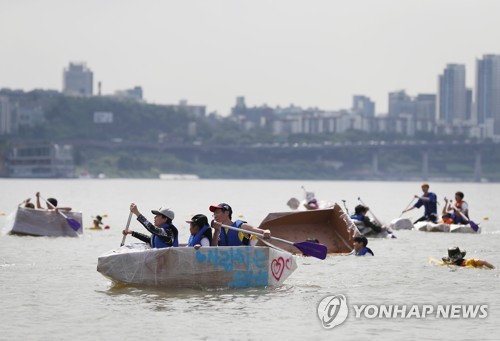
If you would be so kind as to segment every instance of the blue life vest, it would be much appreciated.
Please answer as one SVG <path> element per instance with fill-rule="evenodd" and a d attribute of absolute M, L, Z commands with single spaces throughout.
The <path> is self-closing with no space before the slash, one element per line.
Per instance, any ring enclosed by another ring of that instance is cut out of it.
<path fill-rule="evenodd" d="M 359 256 L 363 256 L 368 253 L 370 253 L 373 257 L 374 255 L 374 254 L 372 250 L 366 247 L 365 247 L 356 255 Z"/>
<path fill-rule="evenodd" d="M 364 220 L 364 216 L 359 214 L 355 215 L 351 215 L 351 217 L 349 218 L 357 220 L 362 221 Z"/>
<path fill-rule="evenodd" d="M 166 248 L 171 246 L 169 245 L 162 241 L 160 237 L 152 233 L 151 238 L 151 246 L 154 248 Z M 173 247 L 177 247 L 178 245 L 178 231 L 176 227 L 172 224 L 164 224 L 164 225 L 160 227 L 162 228 L 166 231 L 167 229 L 171 229 L 173 233 L 174 240 L 173 241 Z"/>
<path fill-rule="evenodd" d="M 222 227 L 221 230 L 219 238 L 219 246 L 234 246 L 249 245 L 247 244 L 249 243 L 245 244 L 239 239 L 238 235 L 239 231 L 232 230 L 228 230 L 226 234 L 226 229 Z M 231 226 L 239 228 L 245 222 L 240 220 L 236 220 Z"/>
<path fill-rule="evenodd" d="M 198 244 L 201 244 L 201 240 L 203 236 L 204 238 L 204 234 L 209 228 L 209 226 L 205 225 L 200 231 L 193 236 L 193 235 L 190 236 L 188 242 L 188 246 L 193 247 Z"/>

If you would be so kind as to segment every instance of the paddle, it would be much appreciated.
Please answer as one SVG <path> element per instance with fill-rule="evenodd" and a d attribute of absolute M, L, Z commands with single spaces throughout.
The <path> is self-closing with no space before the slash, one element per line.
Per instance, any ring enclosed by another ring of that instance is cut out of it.
<path fill-rule="evenodd" d="M 461 211 L 457 210 L 463 219 L 464 219 L 468 222 L 472 229 L 476 232 L 479 230 L 479 225 L 475 223 L 475 222 L 471 220 L 464 214 Z"/>
<path fill-rule="evenodd" d="M 412 198 L 410 202 L 402 212 L 399 217 L 400 218 L 411 205 L 413 202 L 415 198 Z"/>
<path fill-rule="evenodd" d="M 132 216 L 132 212 L 130 212 L 129 215 L 125 230 L 125 232 L 128 232 L 130 223 L 131 221 Z M 124 245 L 127 234 L 125 233 L 122 239 L 122 241 L 120 245 L 121 246 L 123 246 Z"/>
<path fill-rule="evenodd" d="M 378 223 L 378 224 L 382 225 L 382 223 L 380 221 L 375 215 L 371 209 L 369 211 L 373 217 Z M 361 199 L 359 196 L 358 199 L 361 203 L 363 206 L 368 207 Z"/>
<path fill-rule="evenodd" d="M 74 231 L 76 231 L 81 228 L 81 224 L 79 222 L 72 218 L 67 217 L 61 210 L 57 210 L 55 206 L 40 195 L 39 197 L 48 205 L 49 205 L 53 208 L 56 209 L 57 212 L 65 218 L 67 222 Z"/>
<path fill-rule="evenodd" d="M 293 243 L 293 242 L 279 238 L 270 236 L 270 239 L 282 242 L 287 244 L 292 245 L 301 251 L 305 255 L 312 256 L 316 258 L 324 260 L 327 254 L 327 250 L 326 246 L 322 245 L 322 244 L 304 241 L 304 242 Z M 262 238 L 264 237 L 263 234 L 257 233 L 243 229 L 221 224 L 221 227 L 245 233 L 255 235 Z"/>

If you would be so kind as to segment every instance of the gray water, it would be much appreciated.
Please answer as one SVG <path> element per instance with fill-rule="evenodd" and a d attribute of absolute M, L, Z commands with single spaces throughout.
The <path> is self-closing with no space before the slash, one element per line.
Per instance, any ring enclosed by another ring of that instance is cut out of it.
<path fill-rule="evenodd" d="M 191 290 L 159 290 L 129 287 L 116 288 L 96 271 L 97 258 L 100 254 L 118 247 L 122 238 L 121 231 L 127 221 L 129 204 L 134 201 L 144 214 L 151 218 L 149 211 L 168 204 L 176 213 L 175 223 L 180 230 L 180 241 L 187 242 L 188 228 L 184 221 L 195 213 L 209 214 L 208 205 L 223 202 L 231 204 L 237 216 L 256 226 L 270 212 L 287 211 L 286 201 L 291 197 L 301 198 L 303 185 L 320 199 L 340 203 L 345 200 L 351 212 L 360 197 L 380 220 L 388 222 L 399 216 L 415 194 L 420 194 L 420 183 L 398 182 L 260 181 L 199 180 L 195 181 L 125 180 L 15 180 L 0 179 L 0 212 L 12 212 L 21 201 L 39 191 L 46 197 L 58 197 L 61 206 L 70 206 L 83 213 L 84 226 L 91 226 L 93 215 L 106 214 L 105 223 L 112 227 L 107 231 L 86 231 L 81 238 L 63 238 L 0 236 L 0 340 L 134 340 L 150 337 L 162 339 L 220 339 L 249 340 L 278 338 L 287 340 L 324 339 L 352 340 L 363 338 L 391 340 L 498 340 L 500 306 L 499 299 L 499 270 L 457 269 L 429 264 L 429 257 L 440 259 L 449 246 L 457 245 L 467 250 L 467 256 L 484 259 L 500 267 L 498 247 L 500 232 L 497 210 L 500 184 L 474 183 L 431 183 L 431 190 L 437 193 L 440 200 L 458 190 L 465 192 L 472 218 L 481 224 L 483 231 L 481 235 L 429 233 L 399 230 L 397 239 L 370 239 L 369 244 L 376 257 L 331 256 L 323 261 L 310 257 L 297 257 L 298 268 L 282 287 L 238 290 L 203 291 Z M 326 295 L 345 294 L 349 304 L 433 304 L 488 304 L 488 317 L 483 319 L 441 319 L 429 317 L 424 319 L 381 319 L 355 318 L 353 310 L 344 323 L 330 330 L 324 329 L 317 315 L 317 305 Z M 416 219 L 422 211 L 412 210 L 405 217 Z M 134 220 L 130 228 L 144 232 L 143 227 Z M 0 216 L 0 227 L 4 226 L 6 216 Z"/>

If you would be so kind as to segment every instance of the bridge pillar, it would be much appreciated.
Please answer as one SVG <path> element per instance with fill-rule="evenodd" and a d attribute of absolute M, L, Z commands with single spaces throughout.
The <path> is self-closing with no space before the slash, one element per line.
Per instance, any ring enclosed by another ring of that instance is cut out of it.
<path fill-rule="evenodd" d="M 373 152 L 372 157 L 372 172 L 375 174 L 379 174 L 378 156 L 378 154 L 377 152 Z"/>
<path fill-rule="evenodd" d="M 423 151 L 422 156 L 422 177 L 424 181 L 426 181 L 428 180 L 429 172 L 428 157 L 428 153 L 427 151 Z"/>
<path fill-rule="evenodd" d="M 474 181 L 479 182 L 481 181 L 482 175 L 482 163 L 480 150 L 475 153 L 475 158 L 474 177 Z"/>

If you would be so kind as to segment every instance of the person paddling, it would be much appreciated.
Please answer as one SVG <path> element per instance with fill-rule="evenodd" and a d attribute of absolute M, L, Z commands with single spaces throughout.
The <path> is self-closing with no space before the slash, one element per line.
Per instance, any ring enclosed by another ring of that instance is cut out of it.
<path fill-rule="evenodd" d="M 225 203 L 219 203 L 221 204 L 209 206 L 209 210 L 214 213 L 214 220 L 211 225 L 214 229 L 214 233 L 212 245 L 215 246 L 231 246 L 252 245 L 251 240 L 251 235 L 233 230 L 222 228 L 222 225 L 226 225 L 235 227 L 257 233 L 263 234 L 265 240 L 271 237 L 271 230 L 264 230 L 252 226 L 241 220 L 232 221 L 232 214 L 233 212 L 231 206 Z"/>
<path fill-rule="evenodd" d="M 172 222 L 175 216 L 174 212 L 168 208 L 161 208 L 158 210 L 152 210 L 151 213 L 155 215 L 154 220 L 154 225 L 152 224 L 140 213 L 136 204 L 132 203 L 130 206 L 130 211 L 137 216 L 137 220 L 151 233 L 151 237 L 141 233 L 129 230 L 125 230 L 121 231 L 124 235 L 128 234 L 149 244 L 154 248 L 177 247 L 178 245 L 178 231 Z"/>
<path fill-rule="evenodd" d="M 470 258 L 472 259 L 465 259 L 466 252 L 465 250 L 461 251 L 459 247 L 450 247 L 448 250 L 448 255 L 443 257 L 442 256 L 443 265 L 452 265 L 464 267 L 468 267 L 479 268 L 486 267 L 492 269 L 496 268 L 491 264 L 485 260 Z"/>
<path fill-rule="evenodd" d="M 401 212 L 404 213 L 416 208 L 421 208 L 419 207 L 424 206 L 425 210 L 424 215 L 420 218 L 415 221 L 414 224 L 421 221 L 430 221 L 436 223 L 438 218 L 437 211 L 437 197 L 435 193 L 429 191 L 430 187 L 428 183 L 424 183 L 421 187 L 423 194 L 422 196 L 415 195 L 415 198 L 419 200 L 411 207 Z"/>
<path fill-rule="evenodd" d="M 198 250 L 201 247 L 209 247 L 212 243 L 212 231 L 210 225 L 209 227 L 208 219 L 205 215 L 201 214 L 197 214 L 187 221 L 185 222 L 190 224 L 190 235 L 187 246 L 189 247 L 193 247 Z"/>

